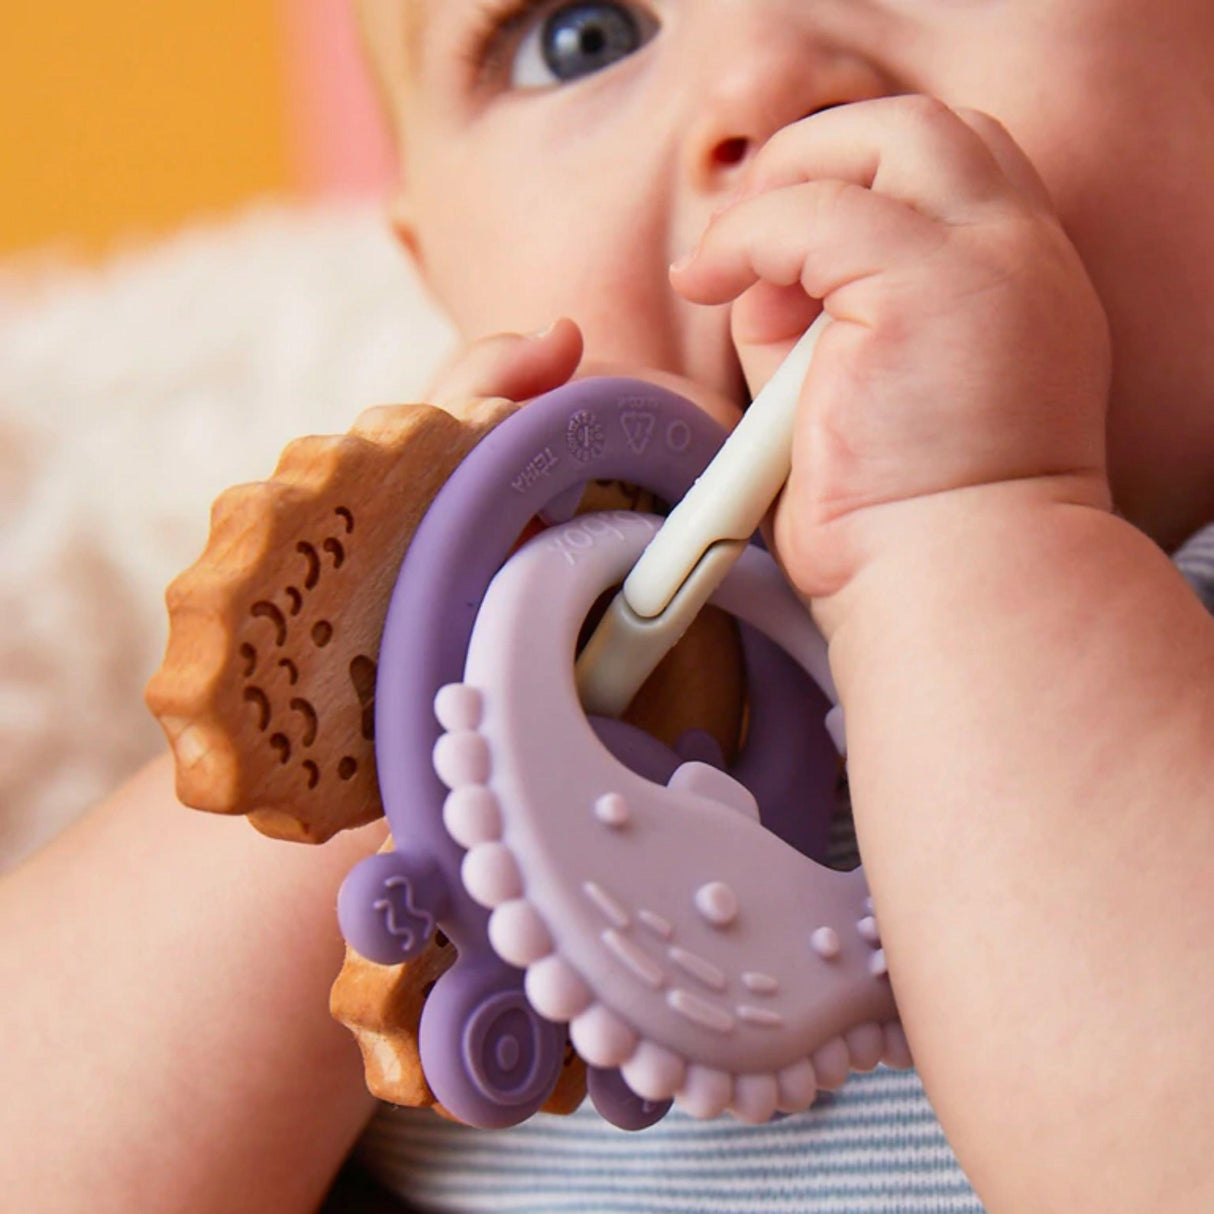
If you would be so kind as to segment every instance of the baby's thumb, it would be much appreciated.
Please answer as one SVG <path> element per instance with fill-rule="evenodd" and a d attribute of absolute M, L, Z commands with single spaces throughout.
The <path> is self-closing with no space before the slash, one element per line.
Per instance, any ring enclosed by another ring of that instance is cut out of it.
<path fill-rule="evenodd" d="M 426 397 L 427 401 L 458 415 L 473 401 L 489 397 L 503 397 L 516 401 L 526 400 L 560 386 L 572 377 L 581 359 L 583 344 L 581 331 L 575 322 L 562 317 L 544 331 L 526 336 L 514 333 L 500 333 L 476 341 L 458 351 L 439 372 L 432 383 Z"/>

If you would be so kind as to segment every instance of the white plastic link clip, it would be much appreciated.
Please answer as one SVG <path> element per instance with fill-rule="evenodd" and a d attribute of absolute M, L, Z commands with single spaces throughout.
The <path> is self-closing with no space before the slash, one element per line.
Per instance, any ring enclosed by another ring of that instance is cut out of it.
<path fill-rule="evenodd" d="M 684 633 L 743 550 L 783 486 L 790 472 L 792 436 L 797 403 L 817 342 L 830 319 L 823 312 L 801 338 L 757 396 L 707 468 L 673 510 L 637 562 L 578 659 L 575 674 L 582 703 L 588 712 L 614 716 L 621 714 L 648 676 Z"/>

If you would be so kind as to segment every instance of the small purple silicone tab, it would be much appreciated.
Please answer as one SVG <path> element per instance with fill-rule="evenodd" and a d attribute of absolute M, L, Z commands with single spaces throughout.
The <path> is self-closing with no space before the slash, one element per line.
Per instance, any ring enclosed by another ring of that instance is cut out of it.
<path fill-rule="evenodd" d="M 620 1129 L 634 1131 L 648 1128 L 664 1117 L 672 1105 L 672 1101 L 650 1101 L 636 1095 L 627 1085 L 618 1069 L 587 1066 L 587 1089 L 597 1112 Z"/>
<path fill-rule="evenodd" d="M 495 958 L 484 956 L 477 960 L 463 960 L 442 976 L 425 1003 L 419 1031 L 419 1048 L 429 1063 L 425 1069 L 426 1078 L 446 1109 L 453 1111 L 448 1101 L 477 1111 L 477 1125 L 483 1128 L 507 1128 L 537 1110 L 552 1092 L 563 1064 L 566 1042 L 565 1028 L 537 1016 L 518 983 L 518 970 L 500 967 Z"/>
<path fill-rule="evenodd" d="M 445 884 L 437 865 L 429 859 L 408 853 L 390 852 L 367 857 L 354 868 L 344 881 L 338 895 L 338 918 L 344 937 L 355 950 L 368 959 L 384 965 L 398 964 L 418 956 L 433 934 L 438 919 L 448 907 Z"/>

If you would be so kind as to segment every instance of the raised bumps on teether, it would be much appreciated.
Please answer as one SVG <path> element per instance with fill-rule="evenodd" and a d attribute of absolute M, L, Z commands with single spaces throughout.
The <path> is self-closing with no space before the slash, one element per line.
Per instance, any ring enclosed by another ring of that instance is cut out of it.
<path fill-rule="evenodd" d="M 579 576 L 569 578 L 560 531 L 534 540 L 499 573 L 486 597 L 470 645 L 464 684 L 443 689 L 435 707 L 449 731 L 435 748 L 435 767 L 451 790 L 443 819 L 466 854 L 461 873 L 469 895 L 492 911 L 488 937 L 503 959 L 526 969 L 526 994 L 542 1016 L 569 1023 L 575 1048 L 594 1066 L 619 1067 L 631 1089 L 649 1101 L 674 1098 L 696 1116 L 714 1116 L 726 1109 L 751 1122 L 808 1106 L 816 1089 L 841 1085 L 848 1072 L 905 1057 L 862 873 L 824 870 L 760 828 L 750 795 L 727 775 L 684 763 L 664 788 L 642 780 L 605 752 L 577 708 L 568 655 L 589 602 L 634 561 L 655 523 L 621 516 L 579 555 Z M 720 593 L 741 616 L 752 616 L 810 669 L 822 670 L 820 644 L 805 614 L 757 551 L 746 555 Z M 783 588 L 787 609 L 772 604 Z"/>

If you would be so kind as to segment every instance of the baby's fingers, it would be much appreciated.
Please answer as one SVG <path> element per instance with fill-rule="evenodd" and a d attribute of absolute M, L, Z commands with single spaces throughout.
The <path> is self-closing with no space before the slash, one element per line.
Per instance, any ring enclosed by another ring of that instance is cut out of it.
<path fill-rule="evenodd" d="M 829 312 L 841 319 L 840 301 L 830 298 L 848 285 L 885 272 L 908 259 L 921 259 L 945 239 L 945 230 L 911 208 L 853 183 L 831 179 L 802 183 L 748 198 L 715 218 L 693 254 L 671 267 L 672 285 L 686 298 L 705 305 L 732 301 L 760 280 L 783 288 L 799 284 L 810 297 L 826 301 Z"/>
<path fill-rule="evenodd" d="M 476 341 L 460 349 L 439 372 L 431 384 L 426 397 L 427 401 L 458 415 L 472 401 L 488 397 L 503 397 L 516 401 L 526 400 L 561 386 L 573 376 L 582 357 L 583 341 L 581 332 L 575 321 L 562 317 L 546 330 L 528 336 L 512 333 L 500 333 Z"/>
<path fill-rule="evenodd" d="M 1023 154 L 1009 149 L 1011 138 L 995 121 L 973 111 L 954 110 L 936 99 L 915 94 L 858 102 L 824 111 L 778 130 L 759 151 L 746 174 L 742 197 L 766 192 L 805 181 L 835 179 L 870 188 L 945 223 L 970 223 L 991 205 L 1002 207 L 1015 200 L 1039 202 L 1038 180 L 1024 189 Z"/>

